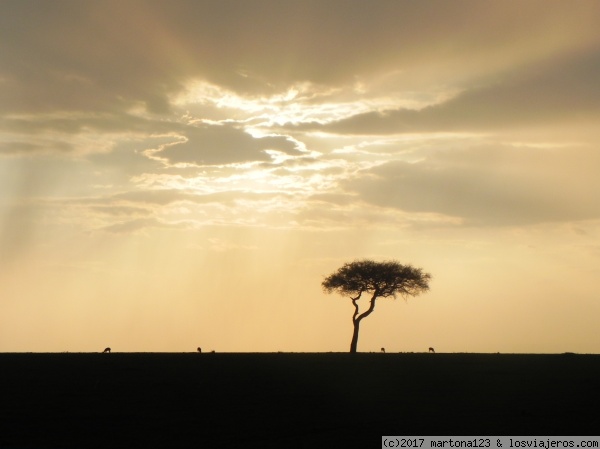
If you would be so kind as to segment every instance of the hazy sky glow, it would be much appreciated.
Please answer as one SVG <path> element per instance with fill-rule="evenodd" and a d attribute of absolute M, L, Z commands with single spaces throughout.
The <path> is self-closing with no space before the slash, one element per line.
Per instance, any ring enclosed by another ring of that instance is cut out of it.
<path fill-rule="evenodd" d="M 321 292 L 321 280 L 347 261 L 365 257 L 413 264 L 432 274 L 431 292 L 416 298 L 379 301 L 375 313 L 362 323 L 359 351 L 424 351 L 431 345 L 439 352 L 600 352 L 600 127 L 600 1 L 279 1 L 5 1 L 0 2 L 0 351 L 98 351 L 109 345 L 116 351 L 192 351 L 198 346 L 219 351 L 348 351 L 352 329 L 350 300 Z"/>

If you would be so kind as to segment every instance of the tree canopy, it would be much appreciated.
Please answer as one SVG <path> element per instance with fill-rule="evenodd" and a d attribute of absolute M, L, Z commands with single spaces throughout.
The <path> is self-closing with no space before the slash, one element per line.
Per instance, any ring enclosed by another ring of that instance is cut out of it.
<path fill-rule="evenodd" d="M 398 294 L 404 297 L 417 295 L 429 289 L 428 283 L 432 275 L 423 272 L 422 268 L 416 268 L 410 265 L 403 265 L 395 261 L 378 262 L 371 260 L 360 260 L 347 263 L 323 281 L 322 286 L 327 293 L 336 292 L 344 296 L 359 296 L 366 292 L 373 292 L 378 297 L 394 297 Z"/>

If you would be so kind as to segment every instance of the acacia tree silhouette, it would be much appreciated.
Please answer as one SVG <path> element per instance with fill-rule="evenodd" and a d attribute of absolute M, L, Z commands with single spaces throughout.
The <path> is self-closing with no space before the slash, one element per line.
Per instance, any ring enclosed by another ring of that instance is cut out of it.
<path fill-rule="evenodd" d="M 350 348 L 350 353 L 356 353 L 358 341 L 360 322 L 374 311 L 376 300 L 380 297 L 391 297 L 395 298 L 398 294 L 403 297 L 414 296 L 429 290 L 429 282 L 431 275 L 425 272 L 420 268 L 416 268 L 410 265 L 403 265 L 395 261 L 376 262 L 372 260 L 365 259 L 346 263 L 322 282 L 322 287 L 326 293 L 336 292 L 351 299 L 355 309 L 352 319 L 354 328 Z M 358 301 L 364 293 L 371 294 L 368 309 L 360 314 Z"/>

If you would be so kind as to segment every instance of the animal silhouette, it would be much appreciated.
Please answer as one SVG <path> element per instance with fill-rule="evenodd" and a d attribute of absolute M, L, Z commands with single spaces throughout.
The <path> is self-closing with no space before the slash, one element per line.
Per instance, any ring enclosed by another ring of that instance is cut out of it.
<path fill-rule="evenodd" d="M 109 353 L 111 352 L 111 348 L 109 347 L 108 347 L 104 349 L 103 353 Z"/>
<path fill-rule="evenodd" d="M 435 353 L 435 351 L 433 347 L 429 347 L 429 352 L 431 353 Z"/>
<path fill-rule="evenodd" d="M 202 351 L 201 347 L 198 347 L 197 350 L 198 353 L 201 353 Z"/>
<path fill-rule="evenodd" d="M 385 348 L 382 347 L 381 350 L 382 353 L 385 353 Z"/>

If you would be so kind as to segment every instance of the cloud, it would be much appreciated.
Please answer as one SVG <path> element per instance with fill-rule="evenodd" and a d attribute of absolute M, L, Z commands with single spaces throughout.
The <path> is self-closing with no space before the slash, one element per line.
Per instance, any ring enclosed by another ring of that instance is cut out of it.
<path fill-rule="evenodd" d="M 0 43 L 1 70 L 0 109 L 14 112 L 83 111 L 122 111 L 141 105 L 148 113 L 165 114 L 171 111 L 169 97 L 181 90 L 188 79 L 199 78 L 244 94 L 266 93 L 286 89 L 290 84 L 307 81 L 325 85 L 352 84 L 356 79 L 397 70 L 407 72 L 407 80 L 416 80 L 429 73 L 448 78 L 495 64 L 500 65 L 574 47 L 597 37 L 595 26 L 600 7 L 594 2 L 579 3 L 576 7 L 555 1 L 499 2 L 457 1 L 450 5 L 443 1 L 417 2 L 381 1 L 376 5 L 359 2 L 313 0 L 282 3 L 276 0 L 260 0 L 249 3 L 230 0 L 214 2 L 180 0 L 174 3 L 150 1 L 106 1 L 101 3 L 53 2 L 41 6 L 30 0 L 3 2 L 0 11 Z"/>
<path fill-rule="evenodd" d="M 419 109 L 395 109 L 367 112 L 325 125 L 299 125 L 299 129 L 312 129 L 345 134 L 385 134 L 439 132 L 482 132 L 512 130 L 529 127 L 546 127 L 558 124 L 578 124 L 584 116 L 588 121 L 600 119 L 600 87 L 596 80 L 600 78 L 600 52 L 594 51 L 516 69 L 514 73 L 509 73 L 499 79 L 481 81 L 484 85 L 469 88 L 447 101 Z"/>
<path fill-rule="evenodd" d="M 141 218 L 120 222 L 103 227 L 101 230 L 112 233 L 123 234 L 135 233 L 143 230 L 149 228 L 181 229 L 186 229 L 192 227 L 192 223 L 181 222 L 171 223 L 163 221 L 153 217 Z"/>
<path fill-rule="evenodd" d="M 115 203 L 142 204 L 159 206 L 163 206 L 180 202 L 187 202 L 200 204 L 215 203 L 223 204 L 243 200 L 257 200 L 272 197 L 272 193 L 265 193 L 241 191 L 230 190 L 226 191 L 204 194 L 193 193 L 185 190 L 169 189 L 146 190 L 131 191 L 113 195 L 109 197 L 85 200 L 83 201 L 92 204 L 99 202 L 102 203 Z"/>
<path fill-rule="evenodd" d="M 149 209 L 140 207 L 130 206 L 101 205 L 94 206 L 90 206 L 91 210 L 100 214 L 105 215 L 118 217 L 127 216 L 143 216 L 148 215 L 151 213 Z"/>
<path fill-rule="evenodd" d="M 570 113 L 597 112 L 598 36 L 596 32 L 600 6 L 592 1 L 573 7 L 552 1 L 519 3 L 495 2 L 484 5 L 477 1 L 463 0 L 450 6 L 444 1 L 421 3 L 383 0 L 377 6 L 360 2 L 332 1 L 281 2 L 274 0 L 261 0 L 247 4 L 228 0 L 213 2 L 180 0 L 172 4 L 152 1 L 109 1 L 92 5 L 75 2 L 49 3 L 43 6 L 27 1 L 0 3 L 0 128 L 12 136 L 0 149 L 5 154 L 32 154 L 39 151 L 83 153 L 108 152 L 107 145 L 91 144 L 91 139 L 110 136 L 111 145 L 123 140 L 160 135 L 179 136 L 179 143 L 162 147 L 153 154 L 172 164 L 213 165 L 272 160 L 263 150 L 270 148 L 294 155 L 294 144 L 283 135 L 251 139 L 238 127 L 189 126 L 187 107 L 204 117 L 230 120 L 234 123 L 270 127 L 289 121 L 326 123 L 352 113 L 365 112 L 324 126 L 293 127 L 294 132 L 316 127 L 338 133 L 390 133 L 439 130 L 486 129 L 551 121 Z M 181 100 L 193 83 L 211 86 L 216 97 Z M 394 108 L 394 104 L 430 104 L 462 89 L 464 93 L 450 101 L 418 111 Z M 263 105 L 259 112 L 235 108 L 238 100 Z M 297 89 L 299 98 L 284 101 L 285 93 Z M 579 60 L 564 57 L 577 50 Z"/>
<path fill-rule="evenodd" d="M 123 202 L 137 204 L 160 205 L 165 205 L 177 202 L 188 201 L 195 201 L 200 197 L 182 190 L 172 189 L 158 189 L 156 190 L 148 190 L 132 191 L 116 194 L 109 197 L 100 198 L 96 201 L 115 203 L 113 202 Z"/>
<path fill-rule="evenodd" d="M 74 151 L 74 146 L 66 142 L 52 141 L 42 139 L 37 141 L 10 141 L 0 142 L 0 154 L 9 155 L 22 155 L 45 154 L 50 153 L 67 154 Z"/>
<path fill-rule="evenodd" d="M 475 166 L 475 153 L 454 152 L 455 158 L 443 159 L 442 152 L 419 159 L 422 152 L 415 143 L 413 164 L 398 161 L 356 172 L 401 157 L 404 146 L 386 138 L 383 134 L 414 133 L 513 131 L 521 127 L 554 126 L 598 118 L 600 97 L 597 81 L 600 74 L 598 21 L 600 5 L 594 2 L 571 5 L 552 0 L 524 2 L 432 1 L 427 3 L 383 0 L 375 4 L 343 0 L 283 2 L 277 0 L 237 1 L 129 1 L 39 3 L 26 0 L 0 3 L 0 129 L 4 136 L 0 144 L 1 164 L 14 159 L 37 159 L 48 178 L 38 196 L 81 198 L 98 207 L 94 216 L 138 218 L 135 206 L 156 213 L 178 203 L 219 207 L 268 201 L 289 192 L 281 207 L 288 213 L 293 196 L 306 199 L 317 192 L 338 194 L 340 185 L 363 201 L 413 211 L 424 210 L 485 222 L 500 221 L 487 213 L 476 213 L 476 205 L 486 208 L 489 204 L 469 189 L 481 181 L 481 195 L 489 198 L 492 187 L 500 192 L 496 202 L 501 212 L 522 201 L 521 209 L 530 211 L 530 221 L 553 218 L 549 207 L 542 207 L 533 200 L 546 198 L 541 192 L 522 194 L 492 183 L 494 171 L 483 162 Z M 385 198 L 376 188 L 393 193 L 398 186 L 416 192 L 426 186 L 423 201 Z M 474 201 L 472 207 L 449 200 L 441 204 L 436 199 L 445 195 L 443 185 Z M 544 172 L 530 165 L 532 186 L 543 186 Z M 571 216 L 584 216 L 582 203 L 572 202 Z M 50 173 L 60 173 L 60 190 L 54 190 L 55 177 Z M 526 185 L 524 178 L 509 174 L 517 185 Z M 461 187 L 460 170 L 471 185 Z M 59 156 L 50 167 L 48 153 Z M 520 159 L 509 148 L 507 158 Z M 471 156 L 473 165 L 459 165 Z M 539 168 L 548 166 L 541 156 Z M 567 204 L 557 208 L 566 214 Z"/>
<path fill-rule="evenodd" d="M 596 172 L 600 159 L 595 148 L 571 148 L 567 151 L 513 146 L 486 146 L 460 149 L 455 148 L 435 152 L 422 161 L 414 163 L 395 161 L 364 171 L 360 177 L 346 181 L 342 186 L 368 203 L 379 206 L 393 208 L 408 212 L 441 214 L 461 219 L 464 225 L 504 226 L 509 225 L 524 225 L 549 222 L 587 220 L 600 218 L 600 207 L 597 199 L 600 192 L 600 182 Z"/>
<path fill-rule="evenodd" d="M 150 157 L 165 160 L 170 164 L 221 165 L 244 162 L 261 161 L 270 161 L 272 157 L 264 150 L 275 150 L 289 154 L 301 154 L 296 150 L 295 143 L 283 136 L 268 136 L 260 138 L 255 138 L 242 130 L 229 125 L 201 125 L 187 127 L 184 134 L 178 142 L 161 145 L 158 150 L 150 150 L 145 153 Z"/>
<path fill-rule="evenodd" d="M 183 125 L 173 120 L 158 120 L 151 117 L 124 112 L 115 111 L 111 113 L 100 112 L 73 112 L 63 113 L 58 108 L 56 113 L 12 114 L 0 123 L 0 129 L 8 131 L 36 136 L 45 132 L 59 133 L 69 137 L 76 134 L 97 132 L 118 134 L 124 133 L 145 135 L 167 133 L 178 129 Z"/>
<path fill-rule="evenodd" d="M 186 229 L 208 224 L 229 225 L 253 225 L 270 223 L 270 219 L 276 219 L 279 223 L 298 207 L 292 194 L 276 193 L 265 193 L 229 190 L 215 193 L 202 194 L 174 189 L 132 191 L 92 198 L 61 199 L 45 202 L 48 210 L 61 210 L 60 223 L 71 222 L 89 229 L 100 229 L 116 233 L 136 232 L 148 228 L 171 228 Z"/>

